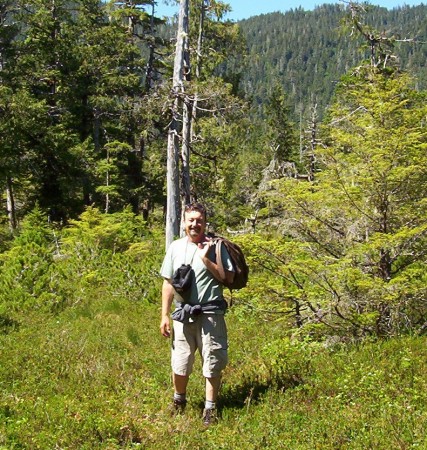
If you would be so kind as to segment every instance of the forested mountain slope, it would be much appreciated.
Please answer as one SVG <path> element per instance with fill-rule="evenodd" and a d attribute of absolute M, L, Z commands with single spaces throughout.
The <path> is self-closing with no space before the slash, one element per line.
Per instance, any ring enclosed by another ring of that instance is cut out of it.
<path fill-rule="evenodd" d="M 354 66 L 358 65 L 364 57 L 369 57 L 369 49 L 365 48 L 359 34 L 342 23 L 348 15 L 343 5 L 322 5 L 313 11 L 306 11 L 301 8 L 284 13 L 274 13 L 256 16 L 240 22 L 242 33 L 247 43 L 248 56 L 232 63 L 241 70 L 241 78 L 240 87 L 247 95 L 252 97 L 255 105 L 260 105 L 268 96 L 273 84 L 280 83 L 287 93 L 297 116 L 301 110 L 306 110 L 316 102 L 319 106 L 320 114 L 329 102 L 337 82 L 341 76 Z M 407 69 L 417 77 L 420 89 L 427 87 L 427 5 L 420 5 L 412 7 L 407 6 L 390 10 L 374 6 L 364 14 L 365 23 L 394 41 L 393 53 L 395 53 L 402 68 Z"/>

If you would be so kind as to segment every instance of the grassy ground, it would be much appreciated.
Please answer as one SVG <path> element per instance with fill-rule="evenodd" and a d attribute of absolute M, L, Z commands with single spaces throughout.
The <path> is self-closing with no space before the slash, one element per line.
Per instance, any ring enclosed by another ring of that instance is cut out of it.
<path fill-rule="evenodd" d="M 35 312 L 24 317 L 17 315 L 0 324 L 0 449 L 116 449 L 120 448 L 173 449 L 280 449 L 427 449 L 427 378 L 424 371 L 427 366 L 426 337 L 404 338 L 349 347 L 326 347 L 308 342 L 297 343 L 280 337 L 281 331 L 278 325 L 259 321 L 243 315 L 237 306 L 228 313 L 230 340 L 230 364 L 224 376 L 219 424 L 206 430 L 201 426 L 204 387 L 199 362 L 189 385 L 189 405 L 184 416 L 170 417 L 167 409 L 171 396 L 169 357 L 169 342 L 158 333 L 159 306 L 135 301 L 97 296 L 53 316 Z"/>

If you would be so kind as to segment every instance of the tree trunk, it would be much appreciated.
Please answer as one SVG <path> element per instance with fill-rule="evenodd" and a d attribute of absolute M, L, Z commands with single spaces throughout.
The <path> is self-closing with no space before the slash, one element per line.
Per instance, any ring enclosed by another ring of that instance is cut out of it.
<path fill-rule="evenodd" d="M 391 256 L 389 251 L 387 250 L 382 249 L 381 248 L 380 253 L 379 271 L 382 279 L 387 282 L 391 280 L 392 268 Z"/>
<path fill-rule="evenodd" d="M 183 213 L 185 205 L 191 202 L 191 191 L 190 168 L 191 141 L 192 139 L 192 102 L 188 96 L 184 94 L 183 105 L 183 119 L 182 138 L 181 157 L 182 163 L 181 186 L 181 202 L 182 206 L 181 213 L 181 221 L 183 221 Z M 190 63 L 189 40 L 185 38 L 183 58 L 184 56 L 183 76 L 185 81 L 190 82 Z M 189 29 L 188 17 L 185 24 L 184 22 L 184 31 L 185 29 L 187 34 Z M 181 227 L 181 236 L 184 236 L 184 231 Z"/>
<path fill-rule="evenodd" d="M 202 60 L 202 54 L 204 34 L 204 28 L 205 12 L 208 6 L 206 1 L 204 0 L 202 2 L 200 14 L 198 39 L 196 55 L 196 59 L 195 76 L 196 80 L 199 80 L 201 74 Z M 194 98 L 192 109 L 192 130 L 191 134 L 194 135 L 194 128 L 196 121 L 197 113 L 198 95 L 196 90 Z"/>
<path fill-rule="evenodd" d="M 15 204 L 13 192 L 13 185 L 12 180 L 10 176 L 7 176 L 6 181 L 6 189 L 7 207 L 7 211 L 10 231 L 12 232 L 15 230 L 17 226 L 16 217 Z"/>
<path fill-rule="evenodd" d="M 179 146 L 178 131 L 173 129 L 177 126 L 172 124 L 171 125 L 168 134 L 167 161 L 167 194 L 166 217 L 166 233 L 165 237 L 166 241 L 166 250 L 173 241 L 175 237 L 179 235 L 179 154 Z M 172 123 L 176 123 L 176 119 L 174 118 Z"/>
<path fill-rule="evenodd" d="M 193 102 L 186 96 L 184 101 L 183 110 L 182 156 L 182 176 L 181 180 L 182 184 L 182 211 L 184 211 L 184 205 L 189 203 L 193 200 L 191 192 L 190 161 L 191 145 L 195 131 L 195 127 L 197 114 L 198 95 L 196 87 Z M 198 43 L 196 53 L 196 59 L 195 76 L 197 81 L 200 77 L 202 60 L 202 50 L 204 26 L 205 11 L 207 7 L 205 0 L 202 0 L 200 13 Z M 185 48 L 184 56 L 185 66 L 184 76 L 186 81 L 190 81 L 190 57 L 187 39 L 187 44 Z M 185 231 L 181 229 L 181 236 Z M 183 221 L 183 212 L 181 219 Z"/>
<path fill-rule="evenodd" d="M 182 143 L 181 158 L 182 156 L 182 175 L 181 179 L 182 187 L 182 201 L 183 205 L 187 204 L 191 202 L 191 189 L 190 187 L 191 183 L 190 178 L 190 155 L 191 151 L 190 147 L 191 135 L 191 102 L 186 99 L 183 106 L 183 120 Z"/>
<path fill-rule="evenodd" d="M 315 173 L 315 155 L 317 143 L 317 130 L 318 126 L 317 115 L 317 104 L 315 104 L 312 109 L 311 121 L 310 130 L 311 135 L 310 144 L 309 167 L 309 181 L 313 181 Z"/>
<path fill-rule="evenodd" d="M 110 209 L 110 198 L 109 194 L 108 189 L 110 185 L 110 172 L 108 166 L 109 168 L 110 160 L 110 156 L 108 148 L 107 149 L 107 153 L 106 157 L 107 161 L 107 165 L 106 180 L 105 179 L 107 189 L 105 201 L 105 213 L 108 214 Z"/>
<path fill-rule="evenodd" d="M 179 199 L 179 151 L 180 111 L 182 108 L 182 98 L 184 90 L 183 83 L 183 74 L 185 55 L 186 41 L 188 38 L 188 22 L 189 0 L 181 0 L 178 24 L 177 39 L 174 64 L 173 82 L 172 93 L 174 97 L 174 101 L 172 107 L 172 119 L 169 126 L 168 134 L 167 157 L 167 196 L 166 219 L 166 234 L 165 238 L 166 248 L 171 244 L 175 237 L 179 235 L 180 222 Z"/>

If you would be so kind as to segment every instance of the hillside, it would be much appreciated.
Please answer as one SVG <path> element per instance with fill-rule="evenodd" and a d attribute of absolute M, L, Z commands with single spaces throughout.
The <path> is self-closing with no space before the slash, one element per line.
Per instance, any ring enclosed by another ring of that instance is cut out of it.
<path fill-rule="evenodd" d="M 281 84 L 287 92 L 296 116 L 303 110 L 307 110 L 312 104 L 317 103 L 321 113 L 332 97 L 335 85 L 342 75 L 369 55 L 368 49 L 361 47 L 362 41 L 352 29 L 343 27 L 343 21 L 347 13 L 342 5 L 323 5 L 312 11 L 306 11 L 301 8 L 284 13 L 274 13 L 256 16 L 240 22 L 242 33 L 247 43 L 248 59 L 229 62 L 229 66 L 241 71 L 240 87 L 246 95 L 252 98 L 254 105 L 261 105 L 275 83 Z M 393 51 L 398 57 L 399 64 L 417 77 L 419 90 L 427 87 L 427 5 L 411 7 L 403 7 L 390 10 L 378 7 L 372 7 L 363 19 L 367 25 L 389 37 L 396 39 Z M 411 40 L 415 42 L 397 42 Z"/>
<path fill-rule="evenodd" d="M 418 76 L 418 82 L 392 64 L 363 64 L 359 42 L 350 40 L 351 30 L 338 31 L 344 12 L 337 6 L 260 16 L 241 23 L 250 56 L 241 60 L 239 26 L 232 22 L 222 24 L 215 14 L 206 18 L 206 40 L 189 67 L 203 55 L 199 80 L 185 80 L 185 94 L 170 83 L 172 47 L 165 41 L 154 50 L 152 43 L 161 41 L 154 27 L 133 41 L 129 37 L 154 20 L 117 1 L 116 15 L 99 0 L 26 0 L 25 5 L 9 0 L 0 9 L 0 141 L 0 450 L 37 449 L 104 450 L 133 449 L 233 449 L 352 450 L 427 449 L 427 335 L 427 131 L 426 44 L 394 43 L 402 65 Z M 244 290 L 223 293 L 230 305 L 227 314 L 230 361 L 223 374 L 217 427 L 202 428 L 205 385 L 199 357 L 189 387 L 186 414 L 171 418 L 170 342 L 159 333 L 163 281 L 159 275 L 165 248 L 165 223 L 180 216 L 178 210 L 169 215 L 170 186 L 184 194 L 179 178 L 189 166 L 192 199 L 206 204 L 210 230 L 229 237 L 244 250 L 251 277 Z M 390 36 L 426 41 L 426 10 L 424 6 L 388 11 L 377 8 L 365 21 Z M 297 141 L 290 115 L 305 112 L 314 101 L 328 112 Z M 253 98 L 254 112 L 228 81 L 240 75 L 242 92 Z M 195 26 L 187 35 L 190 49 L 199 48 Z M 228 57 L 224 80 L 216 72 Z M 191 142 L 190 165 L 184 147 Z M 334 86 L 347 69 L 345 83 Z M 191 2 L 204 10 L 205 2 Z"/>

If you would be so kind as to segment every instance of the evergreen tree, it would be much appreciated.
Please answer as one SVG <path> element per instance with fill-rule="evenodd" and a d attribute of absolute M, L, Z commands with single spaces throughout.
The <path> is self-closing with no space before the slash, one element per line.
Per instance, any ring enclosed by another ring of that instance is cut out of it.
<path fill-rule="evenodd" d="M 0 153 L 3 164 L 2 186 L 7 186 L 8 199 L 18 195 L 21 215 L 30 210 L 36 199 L 54 220 L 66 219 L 82 210 L 85 204 L 105 202 L 104 184 L 97 175 L 97 166 L 105 160 L 113 142 L 129 151 L 115 153 L 117 176 L 120 180 L 109 208 L 119 208 L 130 202 L 137 212 L 141 201 L 141 189 L 144 185 L 142 142 L 144 131 L 141 118 L 142 104 L 147 66 L 142 54 L 141 35 L 147 37 L 146 22 L 151 19 L 148 14 L 135 8 L 135 15 L 126 21 L 123 14 L 107 14 L 106 6 L 96 0 L 71 2 L 60 0 L 31 0 L 23 4 L 14 1 L 13 15 L 8 8 L 2 9 L 0 34 L 2 69 L 0 73 L 3 89 L 1 95 L 4 108 L 0 128 L 5 144 Z"/>
<path fill-rule="evenodd" d="M 415 91 L 413 82 L 407 75 L 394 71 L 386 73 L 370 66 L 365 66 L 356 73 L 343 79 L 326 128 L 325 147 L 317 147 L 316 156 L 321 165 L 314 182 L 303 182 L 289 179 L 278 182 L 279 194 L 272 195 L 273 204 L 282 207 L 281 232 L 293 239 L 289 242 L 273 243 L 269 251 L 273 256 L 270 268 L 280 274 L 284 283 L 278 291 L 288 299 L 288 305 L 294 312 L 299 324 L 323 324 L 338 333 L 389 335 L 408 328 L 413 330 L 423 326 L 426 300 L 426 233 L 427 161 L 425 152 L 427 141 L 425 94 Z"/>
<path fill-rule="evenodd" d="M 271 145 L 274 150 L 274 158 L 281 162 L 285 161 L 297 163 L 298 161 L 296 137 L 293 124 L 290 120 L 290 108 L 284 91 L 281 86 L 276 84 L 272 89 L 271 93 L 268 99 L 265 107 L 266 111 L 267 121 L 270 127 L 271 139 Z"/>
<path fill-rule="evenodd" d="M 318 105 L 319 118 L 323 117 L 324 111 L 330 102 L 338 80 L 362 59 L 370 57 L 370 46 L 359 46 L 365 40 L 357 31 L 351 12 L 355 6 L 354 2 L 347 6 L 340 4 L 327 4 L 316 7 L 313 11 L 307 11 L 302 8 L 293 9 L 284 13 L 273 13 L 256 16 L 239 22 L 242 36 L 246 40 L 248 57 L 230 58 L 227 62 L 227 67 L 241 73 L 240 88 L 251 100 L 256 114 L 261 115 L 263 111 L 259 106 L 264 104 L 268 98 L 267 89 L 278 81 L 288 96 L 294 121 L 296 121 L 302 111 L 304 117 L 308 117 L 314 96 Z M 424 89 L 427 85 L 426 67 L 424 63 L 427 53 L 426 5 L 400 7 L 389 10 L 379 7 L 360 4 L 358 16 L 363 29 L 367 31 L 375 31 L 372 35 L 385 49 L 388 41 L 399 64 L 417 78 L 417 89 Z M 349 26 L 343 27 L 345 20 Z M 353 35 L 357 39 L 348 39 Z"/>

